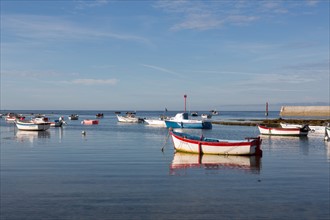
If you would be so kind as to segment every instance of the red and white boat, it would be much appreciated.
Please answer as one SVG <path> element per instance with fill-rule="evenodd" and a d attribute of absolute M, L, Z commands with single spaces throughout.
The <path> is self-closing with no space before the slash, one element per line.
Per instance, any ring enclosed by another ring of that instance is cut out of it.
<path fill-rule="evenodd" d="M 95 125 L 99 124 L 99 120 L 94 120 L 86 119 L 82 121 L 81 124 L 88 125 Z"/>
<path fill-rule="evenodd" d="M 14 113 L 9 113 L 5 116 L 5 120 L 8 122 L 13 122 L 11 123 L 15 122 L 16 119 L 22 119 L 22 120 L 26 117 L 19 115 L 18 115 Z"/>
<path fill-rule="evenodd" d="M 306 125 L 301 128 L 285 128 L 269 127 L 261 125 L 258 125 L 258 128 L 260 132 L 260 134 L 267 135 L 287 136 L 307 136 L 310 129 L 309 129 L 308 125 Z"/>
<path fill-rule="evenodd" d="M 223 140 L 214 138 L 210 138 L 200 137 L 184 133 L 176 132 L 172 130 L 170 133 L 171 134 L 175 150 L 179 152 L 193 153 L 202 154 L 230 155 L 262 155 L 261 144 L 262 140 L 258 137 L 253 137 L 242 140 Z"/>

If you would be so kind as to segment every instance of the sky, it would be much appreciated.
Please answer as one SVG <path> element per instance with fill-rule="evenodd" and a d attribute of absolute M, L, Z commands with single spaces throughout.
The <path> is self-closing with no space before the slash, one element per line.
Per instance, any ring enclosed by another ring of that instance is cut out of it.
<path fill-rule="evenodd" d="M 329 0 L 260 0 L 256 1 L 246 0 L 180 0 L 176 1 L 82 0 L 1 0 L 1 84 L 0 109 L 34 110 L 164 110 L 184 110 L 184 94 L 187 94 L 187 108 L 192 111 L 199 110 L 264 110 L 266 101 L 270 104 L 268 109 L 278 111 L 281 105 L 329 105 L 330 98 L 329 47 Z"/>

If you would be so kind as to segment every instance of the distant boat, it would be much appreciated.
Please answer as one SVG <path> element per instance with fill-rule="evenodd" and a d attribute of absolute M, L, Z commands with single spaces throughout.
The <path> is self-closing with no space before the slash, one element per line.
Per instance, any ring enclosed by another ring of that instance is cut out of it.
<path fill-rule="evenodd" d="M 310 132 L 312 133 L 316 133 L 323 134 L 325 133 L 326 126 L 309 126 L 311 125 L 307 126 L 310 128 Z M 281 127 L 284 128 L 301 128 L 305 125 L 295 124 L 290 124 L 284 123 L 280 123 Z"/>
<path fill-rule="evenodd" d="M 86 119 L 82 121 L 81 124 L 88 125 L 95 125 L 99 124 L 99 120 L 94 120 Z"/>
<path fill-rule="evenodd" d="M 104 114 L 102 113 L 98 113 L 97 115 L 96 113 L 96 118 L 103 118 L 104 116 Z"/>
<path fill-rule="evenodd" d="M 212 114 L 203 114 L 202 113 L 201 118 L 206 119 L 211 119 L 212 118 Z"/>
<path fill-rule="evenodd" d="M 301 128 L 282 128 L 268 127 L 260 125 L 258 125 L 258 128 L 261 134 L 265 135 L 269 135 L 286 136 L 307 136 L 309 131 L 309 129 L 308 125 L 305 126 Z"/>
<path fill-rule="evenodd" d="M 198 116 L 198 112 L 193 112 L 192 111 L 191 116 L 196 117 Z"/>
<path fill-rule="evenodd" d="M 57 120 L 51 121 L 50 124 L 51 122 L 50 126 L 53 127 L 60 127 L 64 124 L 66 124 L 65 120 L 64 122 L 64 117 L 62 116 Z"/>
<path fill-rule="evenodd" d="M 72 115 L 68 116 L 69 120 L 78 120 L 79 119 L 79 115 L 77 114 L 70 114 Z"/>
<path fill-rule="evenodd" d="M 212 127 L 212 122 L 207 120 L 192 120 L 188 119 L 188 113 L 184 112 L 186 113 L 180 113 L 176 114 L 176 116 L 170 119 L 165 120 L 166 126 L 168 128 L 182 128 L 201 129 L 211 129 Z"/>
<path fill-rule="evenodd" d="M 143 122 L 143 119 L 141 119 L 135 116 L 135 113 L 133 113 L 127 112 L 126 116 L 116 115 L 118 120 L 118 122 L 131 123 L 138 123 Z"/>
<path fill-rule="evenodd" d="M 161 117 L 157 119 L 144 119 L 144 123 L 151 126 L 164 127 L 166 127 L 166 125 L 165 121 L 166 117 Z"/>
<path fill-rule="evenodd" d="M 261 145 L 261 141 L 260 137 L 247 138 L 244 140 L 224 140 L 213 138 L 208 138 L 196 136 L 184 133 L 176 132 L 172 130 L 170 132 L 174 145 L 175 150 L 179 152 L 195 153 L 200 154 L 208 154 L 231 155 L 262 155 Z"/>
<path fill-rule="evenodd" d="M 212 115 L 218 115 L 219 114 L 218 111 L 214 110 L 212 110 L 210 111 Z"/>
<path fill-rule="evenodd" d="M 34 131 L 44 131 L 50 128 L 50 123 L 47 118 L 34 118 L 36 119 L 28 120 L 21 120 L 19 119 L 15 120 L 15 123 L 17 127 L 19 130 Z"/>
<path fill-rule="evenodd" d="M 25 117 L 21 115 L 18 115 L 14 113 L 8 113 L 7 115 L 6 113 L 5 120 L 8 122 L 13 122 L 11 123 L 15 122 L 16 119 L 23 119 L 21 120 L 25 119 Z"/>

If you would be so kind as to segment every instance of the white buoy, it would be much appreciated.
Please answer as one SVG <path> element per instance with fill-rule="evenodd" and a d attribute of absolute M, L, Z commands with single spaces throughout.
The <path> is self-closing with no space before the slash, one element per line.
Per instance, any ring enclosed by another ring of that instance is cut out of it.
<path fill-rule="evenodd" d="M 86 131 L 82 131 L 82 135 L 86 135 Z"/>

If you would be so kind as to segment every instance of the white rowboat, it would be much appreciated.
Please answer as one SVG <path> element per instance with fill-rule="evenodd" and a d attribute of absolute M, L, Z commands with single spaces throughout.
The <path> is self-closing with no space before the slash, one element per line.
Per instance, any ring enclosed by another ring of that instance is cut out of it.
<path fill-rule="evenodd" d="M 307 125 L 302 128 L 282 128 L 268 127 L 260 125 L 258 125 L 258 128 L 261 134 L 265 135 L 269 135 L 288 136 L 307 136 L 309 131 L 309 127 Z"/>
<path fill-rule="evenodd" d="M 211 138 L 200 137 L 174 131 L 170 131 L 174 145 L 175 150 L 179 152 L 195 153 L 200 154 L 207 154 L 230 155 L 262 155 L 262 151 L 260 147 L 262 142 L 260 137 L 247 138 L 243 140 L 223 140 L 219 139 Z"/>

